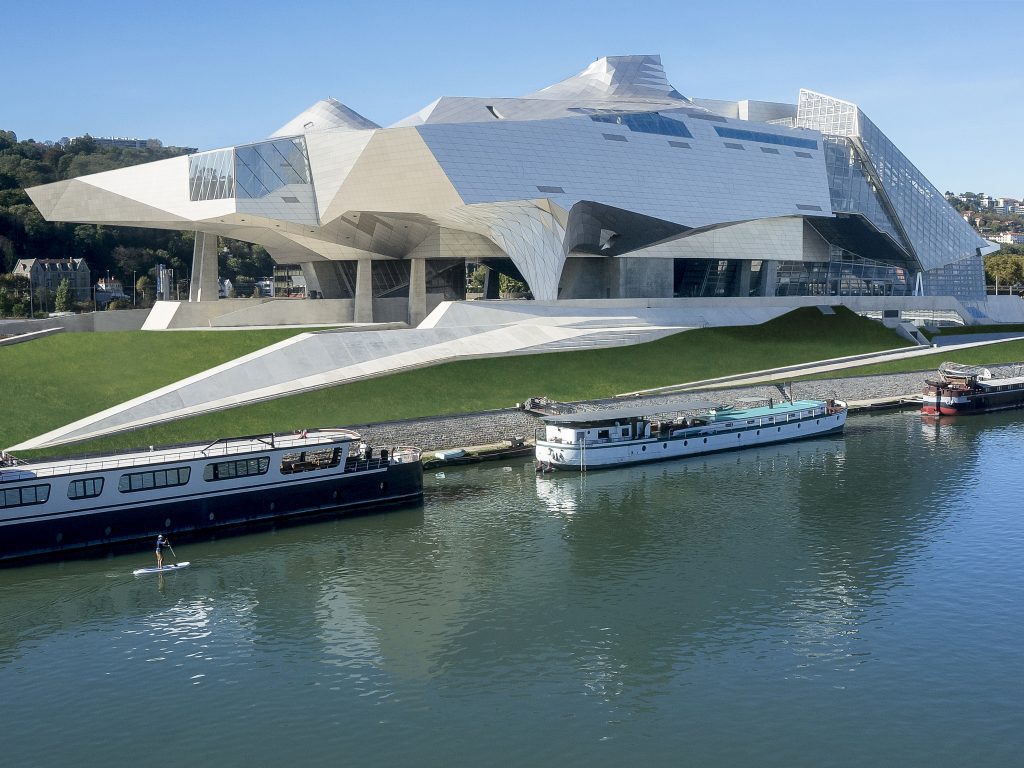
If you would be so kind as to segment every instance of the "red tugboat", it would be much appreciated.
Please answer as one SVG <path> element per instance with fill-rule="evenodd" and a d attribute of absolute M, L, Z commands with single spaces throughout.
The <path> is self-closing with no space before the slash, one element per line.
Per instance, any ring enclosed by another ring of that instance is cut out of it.
<path fill-rule="evenodd" d="M 986 368 L 946 362 L 939 367 L 937 380 L 927 380 L 923 394 L 922 415 L 954 415 L 986 412 L 1013 408 L 1024 407 L 1024 376 L 997 378 Z"/>

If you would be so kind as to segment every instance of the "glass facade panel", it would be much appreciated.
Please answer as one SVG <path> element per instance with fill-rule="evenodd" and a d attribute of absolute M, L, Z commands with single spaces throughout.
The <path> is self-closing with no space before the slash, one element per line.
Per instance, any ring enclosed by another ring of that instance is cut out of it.
<path fill-rule="evenodd" d="M 984 300 L 986 296 L 983 259 L 976 255 L 922 273 L 924 295 L 950 295 L 965 299 Z"/>
<path fill-rule="evenodd" d="M 195 201 L 234 198 L 233 150 L 227 149 L 189 155 L 190 200 Z"/>
<path fill-rule="evenodd" d="M 910 275 L 906 269 L 855 257 L 850 256 L 831 259 L 826 262 L 779 262 L 777 272 L 777 280 L 773 295 L 782 296 L 905 296 L 911 293 Z"/>
<path fill-rule="evenodd" d="M 237 147 L 235 153 L 236 196 L 240 198 L 261 199 L 284 187 L 292 185 L 308 185 L 310 177 L 307 154 L 304 139 L 296 137 Z"/>
<path fill-rule="evenodd" d="M 909 255 L 910 249 L 873 190 L 863 169 L 853 146 L 847 138 L 835 136 L 823 136 L 826 167 L 833 210 L 837 212 L 859 213 L 869 220 L 878 230 L 888 235 L 905 249 Z"/>
<path fill-rule="evenodd" d="M 592 115 L 591 119 L 596 122 L 610 123 L 623 125 L 635 132 L 691 138 L 692 136 L 685 124 L 678 120 L 666 117 L 658 113 L 648 113 L 604 114 Z"/>
<path fill-rule="evenodd" d="M 801 89 L 798 107 L 797 125 L 818 130 L 827 135 L 826 146 L 833 143 L 834 149 L 827 163 L 834 210 L 863 213 L 882 230 L 892 234 L 892 229 L 902 229 L 905 236 L 896 240 L 905 244 L 936 284 L 946 279 L 947 285 L 958 284 L 967 289 L 960 277 L 952 278 L 948 275 L 974 274 L 978 270 L 970 263 L 956 267 L 952 265 L 970 257 L 980 261 L 976 253 L 987 244 L 945 200 L 943 196 L 887 137 L 854 104 Z M 969 288 L 969 295 L 961 291 L 953 294 L 967 299 L 984 290 L 982 281 L 977 287 Z M 860 163 L 859 174 L 852 171 L 856 161 Z M 834 178 L 836 172 L 849 178 Z M 869 200 L 872 196 L 878 199 L 873 205 Z M 881 225 L 887 218 L 890 228 Z"/>
<path fill-rule="evenodd" d="M 210 152 L 193 154 L 189 158 L 190 200 L 195 201 L 236 198 L 243 199 L 262 199 L 287 186 L 296 185 L 311 185 L 307 151 L 303 137 L 294 137 Z"/>

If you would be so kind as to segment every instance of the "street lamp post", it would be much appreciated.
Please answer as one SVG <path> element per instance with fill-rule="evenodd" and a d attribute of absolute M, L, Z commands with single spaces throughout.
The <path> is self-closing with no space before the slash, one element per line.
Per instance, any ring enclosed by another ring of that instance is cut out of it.
<path fill-rule="evenodd" d="M 136 306 L 136 301 L 137 285 L 136 274 L 137 270 L 133 270 L 133 310 Z"/>

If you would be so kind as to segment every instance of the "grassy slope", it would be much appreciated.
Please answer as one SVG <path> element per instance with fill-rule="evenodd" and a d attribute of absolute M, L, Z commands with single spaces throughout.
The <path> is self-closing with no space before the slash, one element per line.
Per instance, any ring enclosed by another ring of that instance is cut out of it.
<path fill-rule="evenodd" d="M 877 323 L 840 309 L 835 316 L 823 316 L 814 308 L 804 308 L 759 326 L 701 329 L 632 347 L 462 361 L 401 373 L 207 415 L 89 443 L 73 450 L 95 450 L 297 429 L 310 426 L 352 424 L 507 407 L 534 394 L 569 400 L 606 397 L 617 393 L 801 362 L 902 346 L 906 342 Z M 204 362 L 187 371 L 177 368 L 177 359 L 164 350 L 143 382 L 132 380 L 132 365 L 111 366 L 115 376 L 91 370 L 51 381 L 52 389 L 75 393 L 97 376 L 105 382 L 102 397 L 89 397 L 87 406 L 71 396 L 59 416 L 36 419 L 28 412 L 15 425 L 0 427 L 0 445 L 8 445 L 118 403 L 168 381 L 155 382 L 157 372 L 173 368 L 177 379 L 214 363 L 202 357 L 210 351 L 197 350 L 189 359 Z M 3 388 L 14 409 L 32 411 L 39 405 L 33 397 L 22 398 L 16 393 L 34 388 L 33 377 L 26 374 L 23 385 Z M 156 351 L 142 347 L 151 335 L 141 335 L 134 355 L 156 356 Z M 117 394 L 117 389 L 131 383 L 131 391 Z M 6 363 L 0 349 L 0 371 Z M 200 336 L 222 336 L 227 334 L 196 334 Z"/>
<path fill-rule="evenodd" d="M 295 335 L 298 329 L 230 332 L 184 332 L 162 333 L 129 332 L 57 334 L 30 342 L 0 348 L 0 397 L 5 405 L 0 420 L 0 447 L 63 425 Z"/>

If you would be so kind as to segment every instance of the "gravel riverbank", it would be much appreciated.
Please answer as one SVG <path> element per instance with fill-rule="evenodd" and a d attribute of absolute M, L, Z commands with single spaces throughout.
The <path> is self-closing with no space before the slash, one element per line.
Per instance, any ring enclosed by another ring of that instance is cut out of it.
<path fill-rule="evenodd" d="M 492 411 L 354 426 L 372 446 L 416 445 L 426 451 L 453 449 L 500 443 L 518 437 L 531 441 L 542 423 L 538 415 L 515 408 Z M 893 399 L 920 394 L 926 376 L 933 372 L 929 370 L 919 372 L 804 381 L 793 384 L 794 399 L 825 399 L 834 397 L 849 402 Z M 666 414 L 694 400 L 707 400 L 731 403 L 743 398 L 781 399 L 781 392 L 773 384 L 723 389 L 697 390 L 662 395 L 631 398 L 617 398 L 571 403 L 576 410 L 585 410 L 637 406 L 664 407 Z"/>

